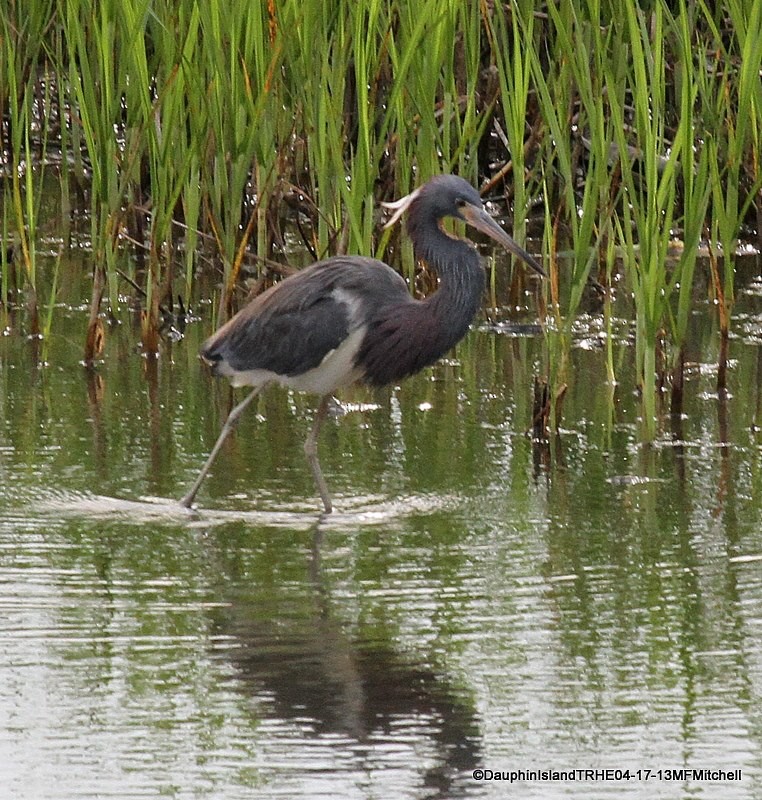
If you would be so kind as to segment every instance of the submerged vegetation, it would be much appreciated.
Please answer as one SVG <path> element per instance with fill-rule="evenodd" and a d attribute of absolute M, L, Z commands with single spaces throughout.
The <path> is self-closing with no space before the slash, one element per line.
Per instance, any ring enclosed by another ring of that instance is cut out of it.
<path fill-rule="evenodd" d="M 532 0 L 454 2 L 450 0 L 264 0 L 258 3 L 185 0 L 5 0 L 0 6 L 0 310 L 8 330 L 13 310 L 22 307 L 25 332 L 38 337 L 53 328 L 58 259 L 45 258 L 50 275 L 41 280 L 39 251 L 62 253 L 78 237 L 92 250 L 89 328 L 83 332 L 84 362 L 98 361 L 109 321 L 126 293 L 141 304 L 141 343 L 146 354 L 159 352 L 162 325 L 177 305 L 184 311 L 206 280 L 220 287 L 216 315 L 223 319 L 241 302 L 244 273 L 260 286 L 287 272 L 298 243 L 316 258 L 344 251 L 390 257 L 412 280 L 416 270 L 405 242 L 389 255 L 390 232 L 381 232 L 377 201 L 401 195 L 435 172 L 456 171 L 513 209 L 515 238 L 537 237 L 550 276 L 540 310 L 547 337 L 548 419 L 556 422 L 565 383 L 572 326 L 585 293 L 595 286 L 609 320 L 613 285 L 633 292 L 637 377 L 643 396 L 643 436 L 653 438 L 657 389 L 671 384 L 673 411 L 680 411 L 688 320 L 694 307 L 697 255 L 706 250 L 722 341 L 717 389 L 724 388 L 738 242 L 758 236 L 762 207 L 760 165 L 762 126 L 762 2 L 758 0 L 562 0 L 540 6 Z M 53 175 L 59 192 L 55 234 L 41 208 Z M 607 355 L 609 380 L 617 379 L 610 336 Z"/>

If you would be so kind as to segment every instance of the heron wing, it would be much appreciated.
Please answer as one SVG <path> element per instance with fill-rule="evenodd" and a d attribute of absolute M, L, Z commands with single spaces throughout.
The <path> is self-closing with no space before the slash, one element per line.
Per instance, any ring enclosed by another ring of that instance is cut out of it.
<path fill-rule="evenodd" d="M 267 370 L 281 376 L 300 375 L 316 367 L 354 331 L 363 326 L 373 308 L 391 298 L 410 299 L 404 280 L 383 262 L 363 257 L 334 257 L 310 266 L 274 286 L 253 300 L 210 338 L 201 349 L 203 357 L 214 364 L 225 362 L 225 371 L 242 372 L 253 370 Z"/>

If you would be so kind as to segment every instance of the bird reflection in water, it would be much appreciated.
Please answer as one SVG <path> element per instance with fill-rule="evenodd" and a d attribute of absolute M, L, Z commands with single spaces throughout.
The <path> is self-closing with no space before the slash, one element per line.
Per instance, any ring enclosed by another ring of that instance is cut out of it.
<path fill-rule="evenodd" d="M 355 762 L 359 770 L 383 784 L 383 769 L 390 767 L 384 756 L 390 752 L 406 752 L 410 757 L 404 768 L 419 772 L 427 797 L 454 800 L 473 790 L 470 773 L 481 764 L 481 733 L 471 691 L 453 682 L 444 672 L 429 665 L 427 656 L 399 652 L 389 639 L 354 637 L 334 614 L 320 572 L 319 551 L 320 535 L 317 531 L 311 564 L 312 589 L 308 598 L 298 597 L 293 584 L 280 590 L 272 585 L 264 606 L 257 602 L 236 602 L 216 613 L 221 635 L 234 638 L 236 645 L 224 653 L 236 668 L 235 680 L 241 690 L 257 699 L 256 708 L 261 716 L 297 724 L 313 738 L 338 752 L 344 762 Z M 290 749 L 297 745 L 289 739 Z"/>

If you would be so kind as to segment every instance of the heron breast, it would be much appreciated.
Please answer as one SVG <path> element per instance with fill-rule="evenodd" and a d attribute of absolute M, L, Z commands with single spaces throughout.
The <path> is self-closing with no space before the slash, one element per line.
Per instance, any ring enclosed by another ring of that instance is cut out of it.
<path fill-rule="evenodd" d="M 355 365 L 355 360 L 366 332 L 366 327 L 362 326 L 354 329 L 341 343 L 338 347 L 328 352 L 318 366 L 299 375 L 287 376 L 278 376 L 274 379 L 285 386 L 296 390 L 326 395 L 353 383 L 362 377 L 363 370 Z"/>

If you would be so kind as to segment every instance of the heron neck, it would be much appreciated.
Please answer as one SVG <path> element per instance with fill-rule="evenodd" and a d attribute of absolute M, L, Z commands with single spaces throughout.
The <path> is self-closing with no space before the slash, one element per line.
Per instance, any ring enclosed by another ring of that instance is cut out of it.
<path fill-rule="evenodd" d="M 439 278 L 439 287 L 435 292 L 423 301 L 440 323 L 440 328 L 448 341 L 443 343 L 447 350 L 464 336 L 475 315 L 481 306 L 485 287 L 485 275 L 476 249 L 467 241 L 450 237 L 440 232 L 443 241 L 437 242 L 438 246 L 427 248 L 421 254 L 427 264 L 435 270 Z M 445 258 L 436 255 L 446 251 Z"/>

